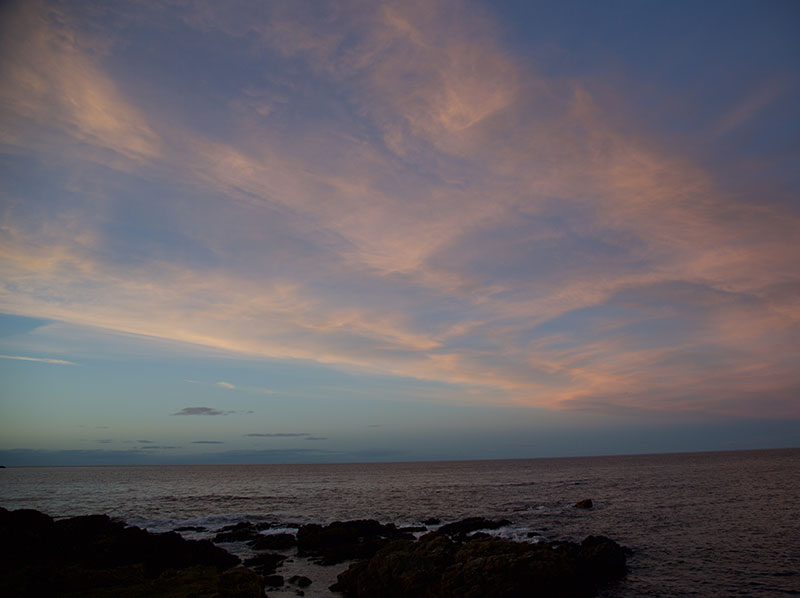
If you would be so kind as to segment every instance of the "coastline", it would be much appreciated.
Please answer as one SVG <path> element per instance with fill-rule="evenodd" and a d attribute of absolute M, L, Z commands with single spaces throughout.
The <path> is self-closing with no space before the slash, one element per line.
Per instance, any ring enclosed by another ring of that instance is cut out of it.
<path fill-rule="evenodd" d="M 13 555 L 0 566 L 0 589 L 4 595 L 33 596 L 48 594 L 63 596 L 182 596 L 236 598 L 277 595 L 313 596 L 332 595 L 359 597 L 374 596 L 524 596 L 535 588 L 539 596 L 590 598 L 601 588 L 621 579 L 626 573 L 626 550 L 608 538 L 591 536 L 580 544 L 568 542 L 516 542 L 490 536 L 488 532 L 511 522 L 474 517 L 440 526 L 438 520 L 406 529 L 372 520 L 359 520 L 299 526 L 294 535 L 283 532 L 270 535 L 268 527 L 245 522 L 216 530 L 215 541 L 186 539 L 176 531 L 156 534 L 100 514 L 56 520 L 32 508 L 10 511 L 0 508 L 0 536 L 6 545 L 16 547 Z M 247 544 L 254 556 L 243 559 L 223 547 Z"/>

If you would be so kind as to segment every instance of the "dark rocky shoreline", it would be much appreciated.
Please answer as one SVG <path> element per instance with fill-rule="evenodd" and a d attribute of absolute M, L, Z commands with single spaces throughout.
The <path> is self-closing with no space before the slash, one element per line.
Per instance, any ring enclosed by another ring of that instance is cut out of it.
<path fill-rule="evenodd" d="M 444 525 L 429 532 L 427 525 L 403 528 L 370 519 L 298 526 L 297 533 L 261 534 L 267 526 L 245 522 L 217 530 L 214 540 L 187 540 L 174 531 L 157 535 L 100 514 L 56 520 L 35 510 L 8 511 L 0 507 L 0 537 L 9 555 L 0 560 L 0 596 L 124 597 L 155 596 L 211 598 L 255 598 L 273 590 L 302 596 L 312 580 L 300 574 L 286 579 L 276 571 L 290 556 L 277 551 L 293 549 L 297 556 L 326 567 L 350 563 L 329 590 L 353 597 L 419 598 L 496 596 L 500 597 L 591 598 L 601 588 L 622 578 L 626 571 L 626 551 L 607 537 L 589 537 L 580 544 L 569 542 L 515 542 L 491 536 L 484 532 L 508 525 L 509 521 L 471 518 Z M 213 543 L 244 542 L 256 555 L 244 561 Z"/>

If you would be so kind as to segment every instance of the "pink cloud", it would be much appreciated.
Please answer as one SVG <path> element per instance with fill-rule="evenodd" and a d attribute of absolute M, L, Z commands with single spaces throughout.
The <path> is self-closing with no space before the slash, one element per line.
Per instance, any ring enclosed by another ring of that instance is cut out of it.
<path fill-rule="evenodd" d="M 758 404 L 781 415 L 799 413 L 788 398 L 799 381 L 790 363 L 798 356 L 797 262 L 800 255 L 800 222 L 794 212 L 726 194 L 710 172 L 649 137 L 615 109 L 614 96 L 595 94 L 590 81 L 560 79 L 537 72 L 506 49 L 496 24 L 462 2 L 333 3 L 311 16 L 290 2 L 242 12 L 210 2 L 184 13 L 184 21 L 197 31 L 258 40 L 257 50 L 279 64 L 290 63 L 293 78 L 274 71 L 220 104 L 219 114 L 240 126 L 219 137 L 137 107 L 65 16 L 59 25 L 70 34 L 59 36 L 34 4 L 15 16 L 19 33 L 6 40 L 7 58 L 2 98 L 16 118 L 8 143 L 45 155 L 67 153 L 80 164 L 108 163 L 96 150 L 112 151 L 117 168 L 151 181 L 169 180 L 196 193 L 192 200 L 139 198 L 140 208 L 155 223 L 165 211 L 162 201 L 176 202 L 173 235 L 191 239 L 215 258 L 199 265 L 166 253 L 131 264 L 112 260 L 97 206 L 114 206 L 114 180 L 93 177 L 91 188 L 98 201 L 72 206 L 32 227 L 10 212 L 3 222 L 0 304 L 5 311 L 205 346 L 240 355 L 300 360 L 449 384 L 471 400 L 564 408 L 694 410 L 759 414 Z M 320 112 L 305 111 L 285 126 L 302 80 L 337 90 Z M 644 345 L 639 330 L 662 320 L 681 328 L 667 339 Z M 734 127 L 770 101 L 766 91 L 731 113 L 723 127 Z M 592 308 L 603 314 L 575 332 L 570 320 Z M 62 140 L 46 148 L 34 132 Z M 82 180 L 73 183 L 80 192 L 91 186 Z"/>

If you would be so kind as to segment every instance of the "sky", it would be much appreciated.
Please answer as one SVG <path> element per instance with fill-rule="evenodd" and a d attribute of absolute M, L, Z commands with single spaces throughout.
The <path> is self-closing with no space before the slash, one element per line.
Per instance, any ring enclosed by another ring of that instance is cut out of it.
<path fill-rule="evenodd" d="M 10 465 L 339 462 L 515 458 L 800 446 L 800 36 L 800 3 L 789 1 L 368 1 L 145 0 L 119 1 L 6 1 L 0 8 L 0 463 Z"/>

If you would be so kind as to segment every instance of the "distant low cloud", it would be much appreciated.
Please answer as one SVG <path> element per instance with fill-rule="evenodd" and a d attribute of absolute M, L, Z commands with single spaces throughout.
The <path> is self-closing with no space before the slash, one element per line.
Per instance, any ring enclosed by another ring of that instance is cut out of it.
<path fill-rule="evenodd" d="M 136 441 L 139 443 L 147 444 L 151 444 L 155 442 L 151 440 L 140 440 L 142 439 Z"/>
<path fill-rule="evenodd" d="M 23 356 L 0 355 L 0 359 L 4 359 L 26 361 L 62 365 L 78 365 L 75 363 L 70 361 L 57 359 L 45 358 L 39 358 Z"/>
<path fill-rule="evenodd" d="M 187 407 L 177 412 L 170 415 L 190 416 L 194 415 L 217 416 L 228 415 L 231 411 L 223 411 L 207 407 Z"/>
<path fill-rule="evenodd" d="M 262 437 L 266 438 L 279 437 L 311 437 L 311 435 L 307 433 L 252 433 L 248 434 L 244 434 L 243 436 L 248 437 Z"/>
<path fill-rule="evenodd" d="M 192 441 L 192 444 L 205 444 L 210 445 L 223 444 L 225 443 L 221 441 L 205 440 L 199 440 L 197 441 Z"/>
<path fill-rule="evenodd" d="M 308 436 L 304 439 L 312 441 L 322 441 L 329 440 L 327 439 L 329 438 L 325 437 Z"/>
<path fill-rule="evenodd" d="M 180 446 L 166 445 L 147 445 L 149 446 L 140 447 L 141 450 L 156 449 L 177 449 L 181 448 Z"/>

